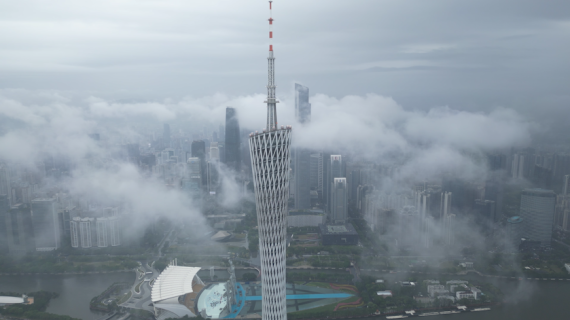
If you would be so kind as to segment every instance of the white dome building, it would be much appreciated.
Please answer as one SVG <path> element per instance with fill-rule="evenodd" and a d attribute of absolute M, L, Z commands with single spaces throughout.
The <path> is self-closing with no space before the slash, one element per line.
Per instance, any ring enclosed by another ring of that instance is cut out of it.
<path fill-rule="evenodd" d="M 205 285 L 196 273 L 202 268 L 196 267 L 186 267 L 170 265 L 158 277 L 152 286 L 151 297 L 154 307 L 156 320 L 160 320 L 168 318 L 178 318 L 187 315 L 190 317 L 195 317 L 197 313 L 195 309 L 196 301 L 198 295 Z"/>

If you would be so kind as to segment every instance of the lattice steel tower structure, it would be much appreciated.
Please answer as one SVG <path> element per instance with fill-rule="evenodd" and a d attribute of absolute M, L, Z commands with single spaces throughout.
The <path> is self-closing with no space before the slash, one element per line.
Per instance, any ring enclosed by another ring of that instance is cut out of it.
<path fill-rule="evenodd" d="M 289 187 L 289 170 L 290 156 L 291 126 L 282 126 L 278 128 L 277 120 L 274 72 L 274 64 L 273 47 L 271 41 L 273 34 L 271 29 L 273 20 L 271 16 L 272 1 L 269 1 L 270 9 L 270 20 L 268 70 L 267 101 L 267 124 L 262 133 L 251 133 L 249 138 L 257 213 L 261 267 L 262 295 L 262 319 L 267 320 L 285 320 L 287 316 L 286 287 L 286 242 L 287 220 L 287 206 Z"/>

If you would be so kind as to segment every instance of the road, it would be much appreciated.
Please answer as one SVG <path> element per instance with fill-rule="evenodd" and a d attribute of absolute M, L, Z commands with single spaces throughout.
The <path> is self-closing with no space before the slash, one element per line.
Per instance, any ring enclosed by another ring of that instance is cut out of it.
<path fill-rule="evenodd" d="M 131 297 L 124 303 L 119 306 L 128 308 L 143 309 L 152 312 L 154 312 L 151 299 L 151 293 L 152 289 L 150 286 L 150 282 L 154 279 L 158 278 L 160 272 L 151 266 L 154 261 L 139 261 L 139 269 L 144 272 L 144 276 L 139 278 L 139 271 L 136 272 L 134 284 L 131 288 Z M 158 255 L 156 259 L 162 257 L 162 250 L 166 241 L 169 241 L 174 229 L 171 229 L 163 238 L 158 245 Z M 136 286 L 143 281 L 139 288 L 140 292 L 136 292 Z"/>
<path fill-rule="evenodd" d="M 142 261 L 144 262 L 140 262 L 140 269 L 144 271 L 145 275 L 139 279 L 139 271 L 136 272 L 136 279 L 131 289 L 131 298 L 121 305 L 123 307 L 141 309 L 148 310 L 146 311 L 154 312 L 151 302 L 151 292 L 150 281 L 157 278 L 160 274 L 157 270 L 150 266 L 147 261 Z M 139 288 L 140 292 L 135 292 L 136 286 L 143 281 Z M 147 274 L 147 272 L 151 272 L 152 274 Z"/>

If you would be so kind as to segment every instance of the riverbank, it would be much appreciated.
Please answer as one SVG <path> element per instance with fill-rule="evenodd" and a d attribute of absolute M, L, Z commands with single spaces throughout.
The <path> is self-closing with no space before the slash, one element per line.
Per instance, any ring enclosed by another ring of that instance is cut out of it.
<path fill-rule="evenodd" d="M 59 297 L 51 300 L 45 312 L 61 315 L 66 315 L 75 318 L 87 320 L 88 319 L 99 319 L 108 312 L 103 313 L 89 310 L 91 299 L 105 291 L 112 284 L 116 282 L 131 282 L 134 274 L 130 270 L 127 272 L 115 272 L 104 274 L 72 274 L 55 275 L 51 274 L 39 275 L 24 275 L 4 276 L 0 277 L 0 287 L 2 291 L 23 292 L 32 292 L 44 290 L 58 293 Z"/>

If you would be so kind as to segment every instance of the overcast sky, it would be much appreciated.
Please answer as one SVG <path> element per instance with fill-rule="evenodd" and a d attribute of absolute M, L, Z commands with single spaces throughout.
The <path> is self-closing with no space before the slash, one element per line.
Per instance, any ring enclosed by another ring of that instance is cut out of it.
<path fill-rule="evenodd" d="M 313 94 L 320 93 L 334 97 L 372 93 L 392 98 L 406 109 L 426 109 L 443 106 L 461 110 L 488 112 L 497 107 L 511 108 L 543 124 L 563 125 L 562 119 L 570 117 L 570 1 L 459 1 L 451 0 L 405 1 L 360 0 L 350 1 L 276 0 L 274 4 L 274 31 L 278 95 L 290 95 L 294 81 L 307 85 Z M 262 0 L 220 1 L 130 0 L 94 1 L 3 1 L 0 6 L 0 88 L 60 91 L 70 95 L 102 97 L 118 101 L 143 101 L 190 96 L 197 98 L 218 93 L 234 96 L 264 93 L 267 80 L 268 3 Z"/>

